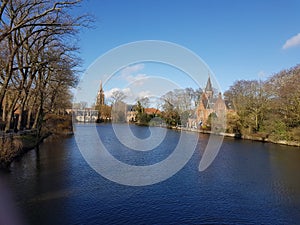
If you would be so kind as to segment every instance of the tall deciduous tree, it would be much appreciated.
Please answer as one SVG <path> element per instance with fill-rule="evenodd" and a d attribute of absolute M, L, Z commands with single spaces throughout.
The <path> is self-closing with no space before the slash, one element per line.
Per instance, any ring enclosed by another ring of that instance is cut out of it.
<path fill-rule="evenodd" d="M 0 110 L 2 113 L 2 120 L 6 122 L 5 130 L 9 130 L 14 112 L 19 110 L 19 119 L 17 122 L 17 128 L 20 129 L 22 125 L 22 120 L 27 119 L 27 127 L 31 126 L 30 120 L 34 115 L 34 122 L 33 127 L 39 127 L 43 119 L 45 113 L 52 112 L 58 112 L 60 108 L 68 106 L 69 102 L 65 101 L 67 96 L 71 97 L 68 88 L 75 85 L 76 81 L 76 72 L 75 68 L 79 65 L 80 61 L 76 54 L 77 47 L 74 40 L 79 27 L 87 25 L 91 21 L 89 16 L 83 16 L 75 17 L 70 14 L 70 10 L 76 5 L 80 4 L 81 0 L 68 0 L 64 1 L 54 0 L 3 0 L 0 4 L 0 85 Z M 28 114 L 25 118 L 25 110 Z"/>
<path fill-rule="evenodd" d="M 239 116 L 234 118 L 234 123 L 244 128 L 243 133 L 264 132 L 271 138 L 285 140 L 300 140 L 299 133 L 300 135 L 300 66 L 298 65 L 290 69 L 282 71 L 272 76 L 264 82 L 254 80 L 252 81 L 248 81 L 242 80 L 235 82 L 225 94 L 226 98 L 234 103 L 234 106 Z"/>
<path fill-rule="evenodd" d="M 260 81 L 253 80 L 249 81 L 245 80 L 239 80 L 232 85 L 229 90 L 224 93 L 225 96 L 228 100 L 233 102 L 234 106 L 238 113 L 241 119 L 241 122 L 244 128 L 248 128 L 248 132 L 250 133 L 259 131 L 261 126 L 262 126 L 265 119 L 269 101 L 267 92 L 265 92 L 264 83 Z"/>

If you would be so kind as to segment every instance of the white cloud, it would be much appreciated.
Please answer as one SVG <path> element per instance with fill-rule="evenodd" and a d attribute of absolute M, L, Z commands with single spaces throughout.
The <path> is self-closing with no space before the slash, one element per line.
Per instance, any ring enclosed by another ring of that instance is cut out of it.
<path fill-rule="evenodd" d="M 125 95 L 129 97 L 132 96 L 132 93 L 130 88 L 126 88 L 122 89 L 122 91 Z"/>
<path fill-rule="evenodd" d="M 112 97 L 112 93 L 116 91 L 119 91 L 121 89 L 117 88 L 113 88 L 107 91 L 105 91 L 105 97 L 107 98 L 111 98 Z"/>
<path fill-rule="evenodd" d="M 122 77 L 126 77 L 130 75 L 132 75 L 132 73 L 135 73 L 142 70 L 144 68 L 144 64 L 136 64 L 134 65 L 125 67 L 125 68 L 121 70 L 121 75 Z"/>
<path fill-rule="evenodd" d="M 147 75 L 145 74 L 137 74 L 136 76 L 130 75 L 127 76 L 126 79 L 129 83 L 133 83 L 139 80 L 146 79 L 147 77 Z"/>
<path fill-rule="evenodd" d="M 121 78 L 125 79 L 125 80 L 133 86 L 139 86 L 143 84 L 148 77 L 147 75 L 142 73 L 137 73 L 142 70 L 143 70 L 144 66 L 144 64 L 136 64 L 132 66 L 128 66 L 121 70 L 120 75 L 121 73 Z"/>
<path fill-rule="evenodd" d="M 300 46 L 300 33 L 298 33 L 298 34 L 292 37 L 286 41 L 282 48 L 283 49 L 287 49 L 293 47 Z"/>
<path fill-rule="evenodd" d="M 138 93 L 137 94 L 137 98 L 143 98 L 148 97 L 148 98 L 152 96 L 153 94 L 149 91 L 142 91 Z"/>
<path fill-rule="evenodd" d="M 133 104 L 136 103 L 136 100 L 142 98 L 147 97 L 149 98 L 153 96 L 154 95 L 151 91 L 147 90 L 140 91 L 137 90 L 135 91 L 128 87 L 122 89 L 118 88 L 113 88 L 105 92 L 105 96 L 108 100 L 109 99 L 113 96 L 113 92 L 117 91 L 121 91 L 126 95 L 125 102 L 129 104 Z"/>
<path fill-rule="evenodd" d="M 110 98 L 112 97 L 114 92 L 119 91 L 123 92 L 126 96 L 127 96 L 131 95 L 131 91 L 130 88 L 126 88 L 122 89 L 118 88 L 113 88 L 107 91 L 105 91 L 105 96 L 106 98 Z"/>
<path fill-rule="evenodd" d="M 105 92 L 105 95 L 106 99 L 110 99 L 112 97 L 114 92 L 119 91 L 123 92 L 125 94 L 126 98 L 126 99 L 130 99 L 134 97 L 134 93 L 132 91 L 129 87 L 121 89 L 119 88 L 113 88 Z"/>
<path fill-rule="evenodd" d="M 131 76 L 127 77 L 127 81 L 131 84 L 128 85 L 132 86 L 136 86 L 135 87 L 144 85 L 147 80 L 150 77 L 145 74 L 138 74 L 135 76 Z"/>

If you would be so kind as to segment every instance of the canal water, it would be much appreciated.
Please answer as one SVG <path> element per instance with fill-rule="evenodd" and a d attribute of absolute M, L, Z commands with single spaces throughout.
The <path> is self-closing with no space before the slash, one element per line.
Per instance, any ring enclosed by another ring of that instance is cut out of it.
<path fill-rule="evenodd" d="M 79 150 L 74 136 L 63 139 L 49 140 L 42 144 L 38 150 L 32 150 L 11 165 L 10 171 L 0 172 L 0 224 L 57 225 L 133 224 L 286 224 L 300 224 L 300 149 L 296 147 L 290 147 L 266 143 L 229 139 L 225 138 L 219 153 L 209 168 L 202 172 L 198 170 L 199 162 L 209 136 L 205 134 L 190 133 L 189 135 L 199 135 L 199 141 L 196 149 L 191 158 L 183 168 L 173 176 L 162 182 L 147 186 L 126 186 L 111 181 L 103 177 L 93 170 L 84 159 Z M 96 127 L 106 146 L 111 148 L 113 156 L 125 162 L 137 165 L 154 164 L 170 155 L 178 142 L 181 132 L 167 129 L 164 141 L 160 145 L 160 151 L 150 152 L 131 151 L 121 144 L 113 134 L 113 130 L 110 124 L 102 124 Z M 146 138 L 151 134 L 147 127 L 130 126 L 131 131 L 140 138 Z"/>

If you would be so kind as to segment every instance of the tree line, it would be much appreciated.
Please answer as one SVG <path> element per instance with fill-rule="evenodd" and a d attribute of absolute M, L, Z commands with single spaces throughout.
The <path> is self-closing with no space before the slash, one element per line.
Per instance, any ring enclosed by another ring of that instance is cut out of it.
<path fill-rule="evenodd" d="M 224 100 L 233 105 L 233 110 L 227 110 L 226 121 L 227 125 L 226 132 L 244 135 L 249 135 L 267 138 L 274 140 L 300 141 L 300 65 L 282 71 L 269 77 L 265 80 L 237 80 L 224 94 Z M 159 117 L 163 119 L 164 123 L 171 126 L 181 125 L 185 126 L 189 118 L 195 117 L 195 111 L 199 103 L 203 89 L 194 90 L 190 88 L 185 89 L 179 89 L 171 91 L 163 95 L 160 99 L 156 101 L 156 107 L 162 111 Z M 153 115 L 146 115 L 144 109 L 149 107 L 149 98 L 141 98 L 136 101 L 138 102 L 130 108 L 137 112 L 137 120 L 143 124 L 147 124 L 153 119 Z M 129 108 L 123 109 L 126 105 L 122 100 L 126 97 L 123 93 L 116 93 L 113 97 L 112 103 L 123 102 L 123 106 L 120 112 L 123 115 Z M 121 117 L 125 120 L 124 116 Z"/>
<path fill-rule="evenodd" d="M 264 81 L 260 80 L 237 80 L 224 94 L 227 99 L 233 102 L 237 114 L 236 116 L 230 115 L 227 119 L 230 129 L 234 129 L 243 134 L 258 135 L 275 140 L 300 141 L 300 65 L 296 66 L 273 75 Z"/>
<path fill-rule="evenodd" d="M 78 51 L 76 34 L 79 32 L 79 28 L 88 25 L 91 19 L 87 16 L 80 16 L 76 17 L 72 15 L 71 10 L 80 4 L 81 0 L 66 0 L 62 1 L 48 0 L 3 0 L 0 4 L 0 110 L 1 114 L 0 121 L 3 129 L 7 131 L 13 128 L 19 130 L 25 128 L 30 129 L 32 128 L 40 130 L 47 114 L 58 114 L 60 110 L 71 106 L 71 98 L 70 87 L 74 87 L 77 82 L 77 70 L 81 60 L 78 56 Z"/>
<path fill-rule="evenodd" d="M 128 105 L 123 101 L 127 97 L 126 94 L 119 90 L 113 92 L 111 96 L 108 100 L 110 106 L 95 106 L 95 109 L 99 110 L 100 116 L 108 117 L 112 117 L 113 122 L 126 122 L 126 114 L 130 111 L 135 111 L 136 115 L 135 122 L 146 125 L 151 121 L 154 123 L 153 119 L 156 117 L 160 117 L 166 125 L 172 126 L 181 125 L 186 125 L 187 121 L 190 116 L 194 115 L 195 109 L 200 99 L 200 97 L 203 91 L 199 88 L 200 89 L 195 90 L 191 88 L 187 88 L 183 89 L 177 89 L 168 92 L 159 98 L 155 100 L 155 105 L 151 105 L 151 100 L 147 97 L 141 97 L 136 99 L 136 103 L 132 105 Z M 150 114 L 144 110 L 150 107 L 155 107 L 158 113 Z"/>

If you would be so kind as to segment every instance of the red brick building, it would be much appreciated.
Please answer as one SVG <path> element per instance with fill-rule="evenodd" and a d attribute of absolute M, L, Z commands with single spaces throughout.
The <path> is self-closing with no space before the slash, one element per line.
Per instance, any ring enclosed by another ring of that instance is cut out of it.
<path fill-rule="evenodd" d="M 194 118 L 189 119 L 188 126 L 191 127 L 209 126 L 210 125 L 208 120 L 210 115 L 216 117 L 221 124 L 226 119 L 226 115 L 228 110 L 233 110 L 232 105 L 231 103 L 226 101 L 222 98 L 222 94 L 220 92 L 217 97 L 216 95 L 215 97 L 214 92 L 211 81 L 209 77 L 205 88 L 201 96 L 195 112 Z"/>

